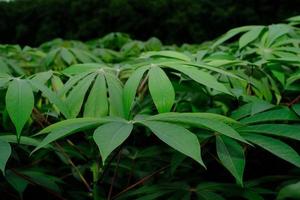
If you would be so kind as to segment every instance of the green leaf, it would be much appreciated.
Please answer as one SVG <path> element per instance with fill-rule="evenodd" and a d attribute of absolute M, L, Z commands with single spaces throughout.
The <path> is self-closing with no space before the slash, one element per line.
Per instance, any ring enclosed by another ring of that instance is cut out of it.
<path fill-rule="evenodd" d="M 252 28 L 252 29 L 241 36 L 239 40 L 239 48 L 241 49 L 246 46 L 250 43 L 257 39 L 258 37 L 261 33 L 264 28 L 264 26 L 259 26 Z"/>
<path fill-rule="evenodd" d="M 7 170 L 5 176 L 5 178 L 12 187 L 18 192 L 21 197 L 22 197 L 23 192 L 24 192 L 27 187 L 29 183 L 29 182 L 17 175 L 13 172 L 11 170 Z"/>
<path fill-rule="evenodd" d="M 85 72 L 87 73 L 79 73 L 79 74 L 72 77 L 65 83 L 63 88 L 61 88 L 58 92 L 58 96 L 60 97 L 64 95 L 77 83 L 81 80 L 86 77 L 91 73 L 89 72 Z"/>
<path fill-rule="evenodd" d="M 16 128 L 17 132 L 17 138 L 20 139 L 21 133 L 24 126 L 31 114 L 34 106 L 34 98 L 31 86 L 30 86 L 26 80 L 16 79 L 15 79 L 9 84 L 8 89 L 6 95 L 6 107 L 9 115 Z"/>
<path fill-rule="evenodd" d="M 204 200 L 225 200 L 222 196 L 212 191 L 200 191 L 198 192 L 197 190 L 197 197 L 198 195 L 199 199 Z"/>
<path fill-rule="evenodd" d="M 239 133 L 230 126 L 221 121 L 218 120 L 218 115 L 213 113 L 211 117 L 208 113 L 203 113 L 203 115 L 198 114 L 194 113 L 180 113 L 168 114 L 166 113 L 164 117 L 160 116 L 159 118 L 157 117 L 151 117 L 147 119 L 150 120 L 156 120 L 174 123 L 180 123 L 184 125 L 189 125 L 195 127 L 203 128 L 211 130 L 227 136 L 245 143 L 248 143 Z M 212 116 L 214 116 L 217 118 L 212 118 Z M 209 115 L 204 115 L 207 114 Z"/>
<path fill-rule="evenodd" d="M 70 65 L 74 59 L 74 57 L 66 48 L 62 48 L 62 51 L 61 49 L 60 54 L 64 62 L 65 60 L 66 64 Z"/>
<path fill-rule="evenodd" d="M 186 61 L 191 61 L 191 58 L 184 54 L 179 52 L 174 51 L 170 51 L 164 50 L 166 51 L 151 51 L 144 53 L 143 53 L 141 57 L 143 58 L 156 57 L 163 57 L 176 59 Z"/>
<path fill-rule="evenodd" d="M 86 52 L 79 49 L 71 48 L 70 51 L 75 55 L 76 59 L 83 63 L 90 63 L 94 61 L 86 54 Z"/>
<path fill-rule="evenodd" d="M 58 193 L 60 193 L 60 188 L 57 184 L 57 182 L 62 182 L 61 180 L 53 176 L 46 174 L 43 172 L 36 171 L 30 170 L 23 170 L 18 173 L 29 178 L 29 180 L 32 180 L 32 182 L 36 183 L 36 184 L 48 189 L 49 189 Z"/>
<path fill-rule="evenodd" d="M 84 113 L 84 117 L 100 117 L 107 116 L 108 112 L 108 104 L 107 91 L 105 78 L 103 74 L 99 74 L 96 79 L 85 104 Z"/>
<path fill-rule="evenodd" d="M 67 75 L 77 75 L 82 73 L 93 72 L 100 71 L 102 70 L 103 72 L 103 68 L 108 67 L 104 64 L 94 63 L 86 63 L 82 64 L 76 64 L 72 65 L 61 72 Z"/>
<path fill-rule="evenodd" d="M 10 74 L 10 69 L 7 63 L 0 59 L 0 73 L 5 73 Z"/>
<path fill-rule="evenodd" d="M 277 39 L 282 36 L 290 32 L 291 28 L 289 25 L 283 24 L 273 24 L 275 25 L 271 25 L 270 24 L 268 33 L 267 46 L 269 46 L 270 47 L 276 40 Z"/>
<path fill-rule="evenodd" d="M 68 107 L 70 111 L 70 116 L 71 118 L 75 118 L 79 113 L 84 100 L 85 95 L 93 80 L 96 74 L 90 74 L 80 81 L 79 82 L 71 91 L 66 100 L 65 103 Z"/>
<path fill-rule="evenodd" d="M 243 147 L 233 140 L 229 138 L 217 136 L 216 138 L 216 142 L 217 154 L 221 162 L 228 171 L 236 178 L 237 182 L 241 185 L 243 185 L 243 176 L 245 164 L 245 159 Z"/>
<path fill-rule="evenodd" d="M 282 108 L 280 109 L 272 110 L 260 113 L 257 114 L 252 116 L 241 119 L 240 122 L 247 124 L 259 123 L 263 122 L 274 121 L 298 121 L 300 120 L 298 116 L 293 112 L 290 110 L 286 108 Z"/>
<path fill-rule="evenodd" d="M 104 123 L 108 122 L 107 119 L 98 119 L 100 118 L 95 119 L 91 118 L 86 118 L 88 119 L 82 118 L 84 119 L 78 119 L 70 121 L 68 120 L 60 122 L 57 124 L 50 125 L 53 127 L 44 128 L 47 129 L 42 131 L 43 133 L 48 131 L 51 130 L 51 131 L 40 143 L 32 152 L 31 154 L 42 148 L 43 148 L 52 142 L 64 137 L 68 136 L 74 133 L 85 130 L 94 128 Z"/>
<path fill-rule="evenodd" d="M 52 124 L 49 126 L 45 128 L 35 135 L 38 135 L 51 132 L 55 130 L 57 130 L 63 128 L 67 126 L 74 125 L 81 123 L 86 123 L 93 122 L 97 123 L 98 122 L 100 124 L 108 122 L 117 121 L 126 122 L 124 119 L 116 117 L 112 117 L 98 118 L 90 118 L 84 117 L 86 118 L 76 118 L 64 120 L 56 123 Z"/>
<path fill-rule="evenodd" d="M 170 119 L 171 120 L 175 122 L 176 122 L 177 119 L 179 123 L 183 120 L 187 118 L 197 118 L 204 119 L 217 120 L 227 124 L 230 124 L 241 125 L 240 123 L 233 119 L 219 114 L 211 113 L 202 113 L 198 112 L 192 113 L 184 113 L 170 112 L 168 113 L 163 113 L 151 116 L 146 120 L 161 120 L 166 121 Z"/>
<path fill-rule="evenodd" d="M 300 157 L 296 151 L 288 145 L 284 143 L 279 140 L 269 137 L 256 134 L 244 134 L 244 137 L 249 141 L 255 144 L 268 151 L 282 159 L 287 161 L 293 164 L 298 167 L 300 167 Z"/>
<path fill-rule="evenodd" d="M 143 121 L 141 123 L 148 127 L 158 138 L 173 148 L 182 153 L 190 157 L 205 167 L 201 157 L 201 151 L 199 142 L 197 136 L 193 134 L 193 133 L 181 126 L 176 125 L 164 122 L 152 121 Z"/>
<path fill-rule="evenodd" d="M 23 145 L 36 146 L 40 143 L 40 141 L 29 137 L 23 136 L 21 137 L 20 141 L 17 140 L 15 136 L 16 135 L 11 134 L 7 135 L 0 135 L 0 140 L 10 143 L 21 144 Z"/>
<path fill-rule="evenodd" d="M 93 137 L 100 151 L 102 158 L 103 164 L 109 155 L 109 154 L 126 140 L 129 136 L 133 128 L 133 125 L 129 123 L 113 122 L 111 122 L 103 125 L 97 128 L 94 133 Z"/>
<path fill-rule="evenodd" d="M 65 117 L 68 118 L 70 117 L 70 112 L 67 105 L 60 99 L 56 93 L 52 91 L 44 85 L 39 82 L 35 80 L 31 80 L 30 83 L 36 88 L 43 93 L 41 94 L 46 97 L 50 102 L 54 104 Z"/>
<path fill-rule="evenodd" d="M 12 78 L 0 78 L 0 89 L 7 87 L 8 84 L 11 79 Z"/>
<path fill-rule="evenodd" d="M 136 95 L 136 91 L 145 72 L 149 67 L 147 65 L 146 67 L 142 67 L 138 69 L 132 74 L 131 75 L 127 81 L 124 86 L 123 96 L 124 112 L 126 117 L 129 117 L 130 111 L 133 105 L 134 99 Z"/>
<path fill-rule="evenodd" d="M 231 117 L 237 120 L 245 117 L 250 115 L 254 115 L 261 112 L 268 110 L 276 106 L 274 106 L 274 105 L 262 100 L 256 100 L 254 101 L 241 106 L 237 109 L 232 112 Z"/>
<path fill-rule="evenodd" d="M 296 104 L 292 106 L 293 111 L 299 116 L 300 116 L 300 104 Z"/>
<path fill-rule="evenodd" d="M 243 32 L 249 31 L 250 30 L 255 27 L 257 26 L 244 26 L 242 27 L 235 28 L 230 30 L 218 39 L 211 47 L 212 49 L 213 47 L 213 49 L 226 41 L 239 34 Z"/>
<path fill-rule="evenodd" d="M 155 105 L 157 109 L 160 113 L 169 112 L 171 109 L 174 103 L 175 99 L 175 92 L 171 82 L 165 73 L 161 68 L 157 67 L 152 67 L 149 71 L 149 90 Z"/>
<path fill-rule="evenodd" d="M 51 71 L 42 72 L 35 74 L 33 78 L 32 77 L 31 81 L 36 81 L 41 83 L 44 84 L 53 76 L 53 71 L 49 70 Z"/>
<path fill-rule="evenodd" d="M 107 83 L 109 97 L 110 109 L 110 116 L 113 116 L 124 117 L 124 110 L 122 98 L 123 98 L 123 91 L 122 84 L 119 79 L 115 76 L 106 73 L 105 76 Z"/>
<path fill-rule="evenodd" d="M 4 175 L 5 173 L 5 167 L 8 160 L 11 154 L 11 147 L 9 143 L 5 141 L 1 140 L 0 141 L 0 169 Z"/>
<path fill-rule="evenodd" d="M 298 140 L 300 141 L 300 126 L 298 125 L 278 124 L 259 124 L 257 125 L 253 125 L 240 128 L 236 129 L 241 133 L 243 132 L 250 133 L 258 133 L 263 134 L 272 135 L 289 138 L 293 139 Z"/>
<path fill-rule="evenodd" d="M 296 182 L 298 183 L 295 183 L 287 185 L 280 189 L 280 190 L 276 199 L 278 200 L 285 199 L 291 199 L 289 198 L 296 199 L 300 199 L 300 182 Z"/>
<path fill-rule="evenodd" d="M 56 49 L 55 49 L 51 51 L 47 54 L 45 58 L 45 62 L 46 66 L 50 66 L 54 61 L 56 56 L 60 49 L 58 48 Z"/>
<path fill-rule="evenodd" d="M 215 77 L 208 73 L 204 71 L 202 71 L 194 67 L 184 67 L 175 65 L 171 66 L 171 65 L 167 67 L 174 69 L 183 73 L 189 77 L 193 80 L 199 83 L 208 87 L 227 94 L 232 95 L 230 91 L 222 84 L 217 81 Z"/>

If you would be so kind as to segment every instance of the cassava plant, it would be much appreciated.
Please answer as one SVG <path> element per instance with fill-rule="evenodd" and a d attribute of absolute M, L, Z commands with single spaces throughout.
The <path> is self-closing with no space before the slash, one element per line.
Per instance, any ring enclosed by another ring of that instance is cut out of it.
<path fill-rule="evenodd" d="M 248 26 L 232 29 L 214 41 L 196 45 L 165 46 L 155 37 L 145 42 L 133 40 L 126 34 L 112 33 L 102 38 L 86 42 L 54 40 L 35 48 L 6 45 L 0 45 L 0 169 L 2 173 L 0 180 L 0 193 L 4 199 L 28 199 L 32 196 L 47 199 L 116 199 L 120 200 L 133 199 L 143 200 L 162 199 L 176 200 L 193 199 L 214 200 L 237 199 L 259 200 L 266 199 L 300 199 L 300 158 L 299 154 L 300 126 L 300 42 L 299 17 L 292 17 L 285 23 L 266 26 Z"/>

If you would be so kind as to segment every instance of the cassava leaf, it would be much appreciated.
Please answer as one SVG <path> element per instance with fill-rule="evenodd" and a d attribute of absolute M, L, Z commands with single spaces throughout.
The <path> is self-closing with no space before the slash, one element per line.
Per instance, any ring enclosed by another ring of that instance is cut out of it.
<path fill-rule="evenodd" d="M 202 160 L 201 155 L 200 145 L 197 137 L 193 133 L 186 129 L 181 126 L 176 125 L 164 122 L 152 121 L 144 121 L 140 123 L 144 124 L 147 127 L 161 140 L 173 148 L 182 153 L 190 157 L 196 161 L 200 164 L 205 167 L 205 166 Z"/>
<path fill-rule="evenodd" d="M 103 125 L 97 128 L 94 133 L 93 137 L 100 151 L 100 153 L 102 157 L 102 162 L 104 163 L 109 154 L 126 140 L 129 136 L 134 126 L 130 123 L 116 122 L 112 122 Z"/>
<path fill-rule="evenodd" d="M 160 113 L 169 112 L 171 109 L 174 103 L 175 99 L 175 92 L 171 82 L 165 73 L 161 68 L 157 67 L 151 67 L 149 71 L 149 88 L 151 96 L 157 109 Z"/>
<path fill-rule="evenodd" d="M 34 98 L 31 86 L 29 84 L 26 80 L 16 79 L 15 79 L 9 84 L 8 89 L 6 95 L 6 108 L 10 117 L 16 128 L 17 134 L 17 138 L 20 139 L 21 133 L 23 128 L 25 124 L 28 120 L 31 114 L 32 110 L 34 106 Z"/>

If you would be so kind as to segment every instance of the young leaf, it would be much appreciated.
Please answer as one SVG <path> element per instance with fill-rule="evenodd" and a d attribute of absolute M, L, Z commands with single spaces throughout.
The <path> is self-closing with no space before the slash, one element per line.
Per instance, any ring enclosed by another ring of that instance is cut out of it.
<path fill-rule="evenodd" d="M 5 171 L 5 167 L 8 160 L 11 154 L 11 147 L 9 143 L 5 141 L 1 140 L 0 141 L 0 169 L 4 175 Z"/>
<path fill-rule="evenodd" d="M 268 151 L 282 159 L 283 159 L 293 164 L 298 167 L 300 167 L 300 157 L 296 151 L 288 145 L 284 143 L 279 140 L 269 137 L 256 134 L 245 134 L 244 137 L 249 141 L 255 144 Z"/>
<path fill-rule="evenodd" d="M 100 153 L 102 157 L 102 162 L 104 163 L 109 154 L 126 140 L 129 136 L 134 126 L 130 123 L 116 122 L 112 122 L 103 125 L 97 128 L 94 133 L 93 137 L 100 151 Z"/>
<path fill-rule="evenodd" d="M 23 128 L 25 124 L 29 118 L 32 112 L 32 110 L 34 106 L 34 98 L 31 86 L 30 86 L 26 80 L 16 79 L 15 79 L 9 84 L 8 89 L 6 95 L 6 107 L 9 115 L 16 128 L 17 132 L 17 138 L 19 139 Z"/>
<path fill-rule="evenodd" d="M 99 117 L 106 116 L 108 113 L 108 104 L 107 91 L 105 78 L 103 74 L 99 74 L 96 79 L 94 84 L 91 90 L 87 100 L 85 104 L 84 113 L 84 117 Z"/>
<path fill-rule="evenodd" d="M 201 151 L 199 142 L 197 136 L 193 134 L 193 133 L 181 126 L 176 125 L 164 122 L 152 121 L 144 121 L 140 123 L 144 124 L 147 127 L 161 140 L 173 148 L 182 153 L 190 157 L 205 167 L 201 157 Z"/>
<path fill-rule="evenodd" d="M 152 67 L 149 71 L 149 90 L 155 105 L 159 113 L 169 112 L 171 109 L 174 103 L 175 99 L 175 94 L 174 89 L 171 82 L 165 73 L 161 68 L 157 67 Z"/>
<path fill-rule="evenodd" d="M 236 178 L 237 182 L 241 185 L 243 185 L 243 176 L 245 164 L 245 158 L 243 148 L 235 141 L 229 138 L 217 136 L 216 139 L 216 145 L 218 158 L 219 158 L 221 162 L 228 171 Z"/>

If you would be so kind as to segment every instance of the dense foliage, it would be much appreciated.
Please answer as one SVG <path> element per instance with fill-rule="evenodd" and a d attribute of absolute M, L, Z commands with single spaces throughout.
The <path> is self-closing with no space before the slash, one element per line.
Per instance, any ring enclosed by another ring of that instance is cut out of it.
<path fill-rule="evenodd" d="M 156 38 L 151 38 L 145 42 L 133 40 L 126 34 L 115 33 L 85 43 L 78 41 L 54 40 L 43 44 L 37 48 L 27 46 L 22 48 L 18 45 L 0 45 L 0 121 L 0 169 L 3 174 L 0 178 L 0 194 L 3 199 L 28 199 L 33 197 L 47 199 L 140 199 L 201 199 L 205 200 L 244 199 L 250 200 L 300 198 L 300 157 L 298 153 L 300 136 L 300 28 L 300 17 L 292 17 L 286 23 L 267 26 L 246 26 L 232 29 L 216 40 L 199 45 L 165 46 Z"/>
<path fill-rule="evenodd" d="M 244 0 L 240 1 L 232 0 L 219 0 L 215 1 L 207 0 L 101 0 L 13 0 L 9 2 L 3 2 L 0 0 L 0 43 L 17 43 L 21 45 L 28 45 L 35 46 L 54 38 L 58 37 L 66 39 L 70 39 L 87 40 L 107 34 L 111 32 L 125 32 L 136 38 L 144 40 L 154 36 L 159 38 L 163 41 L 169 43 L 199 43 L 204 41 L 213 39 L 228 30 L 234 27 L 251 24 L 261 24 L 265 25 L 279 22 L 284 19 L 295 15 L 299 15 L 300 5 L 298 0 Z"/>

